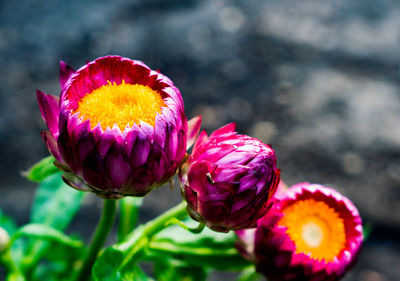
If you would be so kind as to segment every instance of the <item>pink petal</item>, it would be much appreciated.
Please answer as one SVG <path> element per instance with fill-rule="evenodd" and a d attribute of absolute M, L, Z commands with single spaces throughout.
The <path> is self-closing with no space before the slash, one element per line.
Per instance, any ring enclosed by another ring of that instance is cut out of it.
<path fill-rule="evenodd" d="M 116 188 L 120 188 L 126 182 L 130 175 L 131 171 L 131 167 L 128 162 L 126 158 L 124 150 L 118 145 L 114 143 L 109 150 L 105 159 L 105 164 L 112 182 L 112 187 Z"/>
<path fill-rule="evenodd" d="M 187 145 L 187 149 L 189 149 L 193 144 L 200 130 L 202 117 L 201 116 L 197 116 L 188 121 L 188 130 Z"/>
<path fill-rule="evenodd" d="M 235 132 L 236 128 L 236 123 L 234 122 L 232 122 L 214 131 L 210 136 L 210 138 L 216 137 L 217 136 Z"/>
<path fill-rule="evenodd" d="M 42 116 L 47 125 L 47 126 L 54 137 L 57 138 L 59 133 L 58 130 L 59 112 L 59 98 L 51 95 L 48 95 L 43 92 L 39 90 L 37 90 L 37 99 L 41 113 Z"/>
<path fill-rule="evenodd" d="M 136 138 L 135 143 L 132 149 L 130 157 L 130 162 L 133 168 L 137 168 L 145 164 L 149 156 L 151 148 L 151 144 L 148 138 L 139 133 L 137 137 Z"/>
<path fill-rule="evenodd" d="M 58 148 L 56 139 L 53 136 L 49 131 L 45 131 L 41 133 L 43 141 L 44 141 L 50 153 L 59 161 L 61 161 L 61 158 L 60 153 Z"/>
<path fill-rule="evenodd" d="M 72 74 L 76 71 L 75 70 L 63 61 L 60 61 L 59 80 L 61 89 L 63 89 L 65 84 L 70 76 Z"/>
<path fill-rule="evenodd" d="M 192 151 L 192 155 L 194 156 L 199 148 L 200 148 L 202 144 L 206 142 L 208 139 L 208 138 L 207 134 L 205 130 L 203 130 L 198 137 L 196 142 L 195 143 Z"/>

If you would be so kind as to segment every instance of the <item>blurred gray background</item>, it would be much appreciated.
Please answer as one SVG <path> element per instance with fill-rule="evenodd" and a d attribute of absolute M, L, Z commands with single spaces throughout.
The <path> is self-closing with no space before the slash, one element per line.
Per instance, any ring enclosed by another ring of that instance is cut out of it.
<path fill-rule="evenodd" d="M 249 134 L 271 144 L 276 151 L 282 177 L 289 185 L 304 181 L 320 183 L 334 187 L 347 196 L 358 206 L 364 220 L 375 227 L 362 252 L 358 264 L 344 280 L 383 281 L 398 281 L 400 277 L 400 42 L 400 2 L 396 0 L 279 1 L 167 0 L 66 1 L 54 0 L 0 0 L 0 207 L 6 214 L 16 217 L 19 224 L 27 223 L 35 185 L 20 177 L 20 172 L 48 154 L 39 134 L 45 127 L 36 103 L 35 90 L 40 89 L 49 94 L 59 95 L 58 72 L 59 60 L 64 60 L 76 69 L 86 62 L 107 54 L 116 54 L 140 60 L 170 77 L 182 92 L 188 117 L 202 114 L 204 128 L 210 131 L 228 122 L 237 121 L 239 132 Z M 152 192 L 146 199 L 141 215 L 143 220 L 153 217 L 179 200 L 179 189 L 173 191 L 165 187 Z M 99 214 L 100 202 L 95 196 L 88 196 L 83 208 L 71 229 L 88 236 L 95 225 Z M 225 280 L 234 278 L 227 273 Z"/>

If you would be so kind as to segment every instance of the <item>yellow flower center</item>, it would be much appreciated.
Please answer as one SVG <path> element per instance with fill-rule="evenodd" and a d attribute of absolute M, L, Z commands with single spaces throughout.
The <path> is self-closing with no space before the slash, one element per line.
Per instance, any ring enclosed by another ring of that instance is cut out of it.
<path fill-rule="evenodd" d="M 154 126 L 157 113 L 161 113 L 161 108 L 166 106 L 160 94 L 156 91 L 147 86 L 136 84 L 126 84 L 124 81 L 120 84 L 112 83 L 108 82 L 108 84 L 94 90 L 90 93 L 86 94 L 79 102 L 78 107 L 73 113 L 79 112 L 79 116 L 84 118 L 84 120 L 90 120 L 91 127 L 94 128 L 99 122 L 104 131 L 108 127 L 112 128 L 116 123 L 122 131 L 128 124 L 131 128 L 135 122 L 138 126 L 140 120 Z"/>
<path fill-rule="evenodd" d="M 289 236 L 296 246 L 296 253 L 301 253 L 308 254 L 311 258 L 319 260 L 324 260 L 328 262 L 333 261 L 340 253 L 345 246 L 346 238 L 344 223 L 335 210 L 322 201 L 318 201 L 311 199 L 307 199 L 296 202 L 288 206 L 283 209 L 284 216 L 280 220 L 278 224 L 287 228 L 286 232 Z"/>

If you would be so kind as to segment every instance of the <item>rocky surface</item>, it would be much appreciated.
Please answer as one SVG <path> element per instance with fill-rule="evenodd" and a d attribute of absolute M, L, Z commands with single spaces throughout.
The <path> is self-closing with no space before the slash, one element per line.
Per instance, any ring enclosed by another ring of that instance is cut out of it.
<path fill-rule="evenodd" d="M 38 133 L 45 128 L 35 101 L 34 90 L 38 88 L 50 94 L 58 94 L 58 61 L 62 59 L 77 68 L 89 60 L 108 54 L 117 54 L 141 60 L 169 76 L 182 91 L 188 116 L 203 114 L 205 129 L 212 130 L 225 123 L 236 121 L 240 132 L 250 134 L 272 144 L 277 153 L 283 179 L 290 184 L 305 181 L 317 182 L 335 187 L 355 202 L 365 221 L 374 225 L 373 232 L 362 253 L 358 264 L 345 280 L 382 281 L 396 281 L 400 275 L 400 19 L 400 4 L 397 0 L 267 1 L 258 0 L 240 1 L 193 0 L 101 1 L 36 1 L 23 0 L 19 1 L 0 1 L 0 137 L 0 186 L 1 190 L 0 205 L 5 212 L 18 218 L 19 223 L 26 222 L 34 186 L 20 177 L 19 172 L 47 154 Z M 144 216 L 152 217 L 179 199 L 179 192 L 164 188 L 151 193 L 143 211 Z M 75 225 L 86 234 L 95 223 L 97 214 L 82 211 L 82 215 Z M 97 199 L 86 202 L 85 208 L 98 204 Z M 163 198 L 174 197 L 170 201 L 158 200 Z"/>

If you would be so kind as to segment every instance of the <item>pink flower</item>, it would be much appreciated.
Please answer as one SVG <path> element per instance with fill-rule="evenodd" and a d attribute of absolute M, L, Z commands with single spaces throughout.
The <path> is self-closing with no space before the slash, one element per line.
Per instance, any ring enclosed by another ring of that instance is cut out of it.
<path fill-rule="evenodd" d="M 209 136 L 203 131 L 196 142 L 191 155 L 180 171 L 182 193 L 188 204 L 188 211 L 192 218 L 207 225 L 211 229 L 223 232 L 247 228 L 255 226 L 257 220 L 265 214 L 270 206 L 269 201 L 275 191 L 280 179 L 279 171 L 276 167 L 276 156 L 271 147 L 256 139 L 244 135 L 240 135 L 235 132 L 235 124 L 231 123 L 215 131 Z"/>
<path fill-rule="evenodd" d="M 271 209 L 268 213 L 257 222 L 257 228 L 236 232 L 240 239 L 238 250 L 247 258 L 255 262 L 257 271 L 263 274 L 270 280 L 339 280 L 355 263 L 361 248 L 363 238 L 361 218 L 355 206 L 346 198 L 333 189 L 316 184 L 302 183 L 292 187 L 283 194 L 280 199 Z"/>
<path fill-rule="evenodd" d="M 88 63 L 76 71 L 61 61 L 60 66 L 60 77 L 61 93 L 60 98 L 37 91 L 37 97 L 41 113 L 49 130 L 42 133 L 43 139 L 52 154 L 57 160 L 57 165 L 65 171 L 63 177 L 64 181 L 73 187 L 82 190 L 90 190 L 105 198 L 117 198 L 128 195 L 143 196 L 151 190 L 162 185 L 174 175 L 185 154 L 186 148 L 188 127 L 181 95 L 170 79 L 156 71 L 152 70 L 141 62 L 117 56 L 105 56 Z"/>

